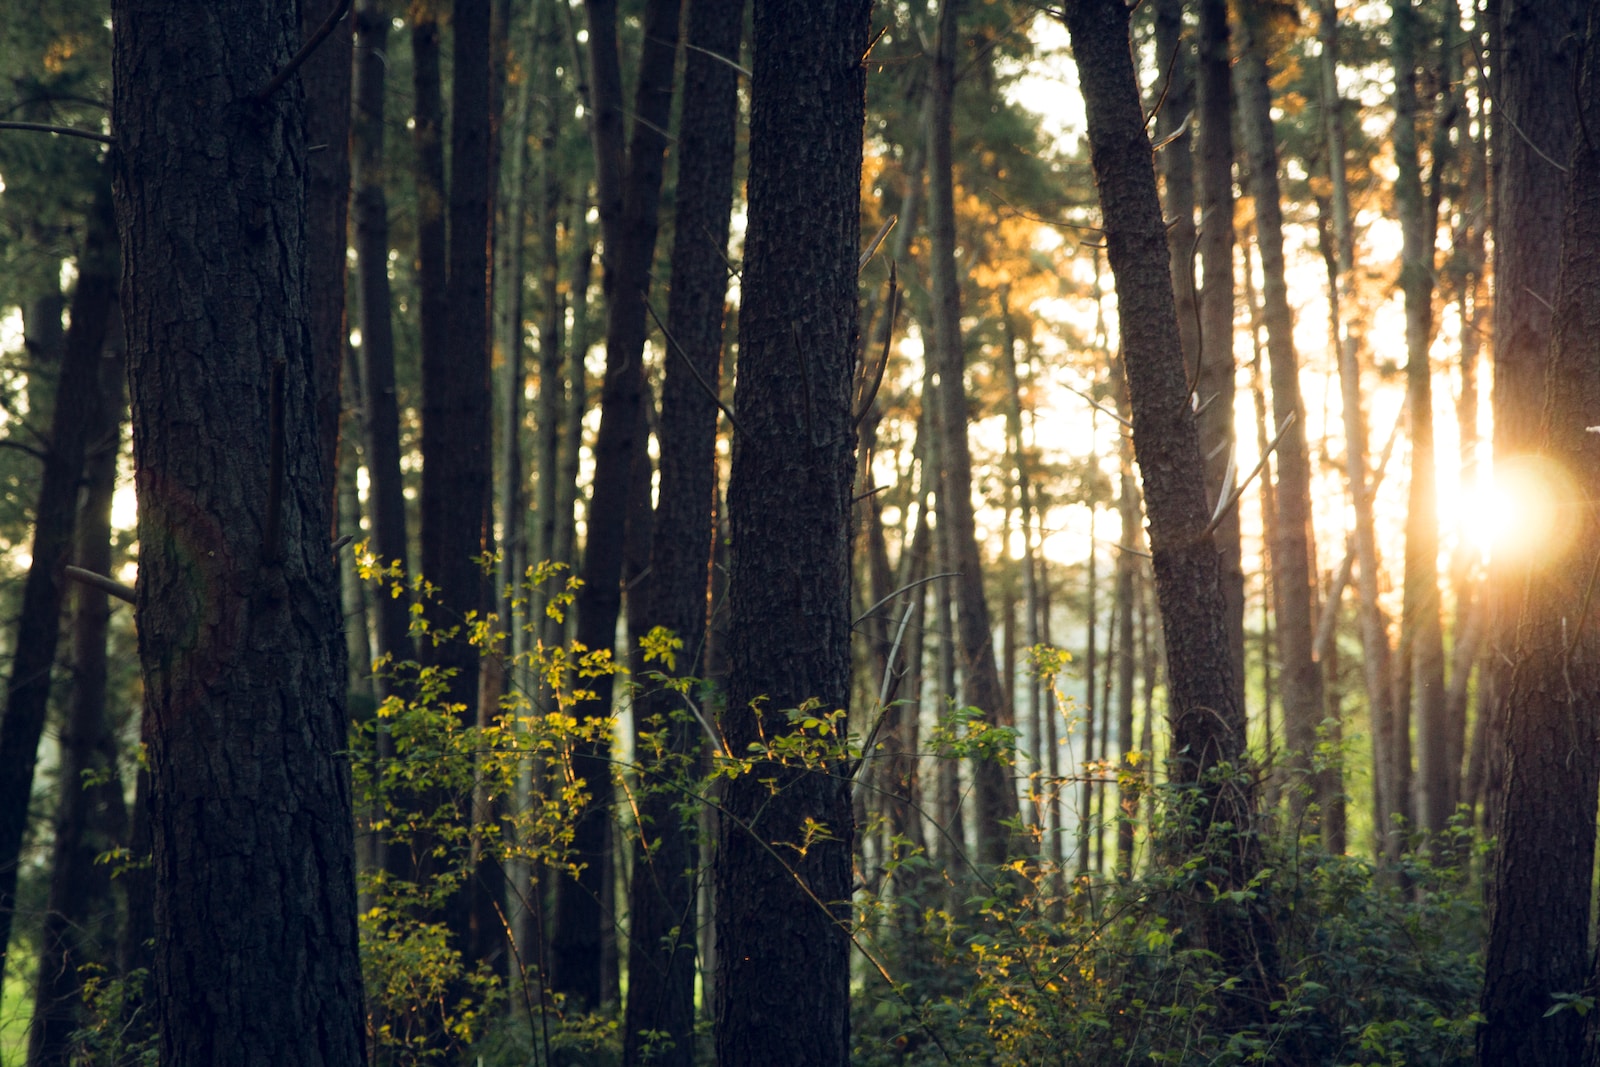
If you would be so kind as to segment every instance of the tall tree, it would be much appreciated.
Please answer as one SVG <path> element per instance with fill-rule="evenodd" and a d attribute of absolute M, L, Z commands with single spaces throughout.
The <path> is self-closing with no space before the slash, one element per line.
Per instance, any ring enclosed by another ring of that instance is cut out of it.
<path fill-rule="evenodd" d="M 594 449 L 595 465 L 577 611 L 577 641 L 589 650 L 611 650 L 615 643 L 629 525 L 639 504 L 636 464 L 647 463 L 643 348 L 648 326 L 645 307 L 656 240 L 679 25 L 680 0 L 650 0 L 646 7 L 631 130 L 626 127 L 616 0 L 588 0 L 587 7 L 591 89 L 589 112 L 596 167 L 606 302 L 606 369 L 601 392 L 601 421 Z M 555 989 L 591 1006 L 599 1006 L 602 993 L 599 969 L 604 858 L 609 852 L 610 746 L 600 737 L 580 744 L 573 760 L 575 775 L 586 782 L 592 797 L 579 816 L 572 845 L 581 873 L 557 882 L 552 978 Z M 594 678 L 593 699 L 583 701 L 578 714 L 592 722 L 610 714 L 612 676 Z"/>
<path fill-rule="evenodd" d="M 739 417 L 729 491 L 731 620 L 725 740 L 735 753 L 795 729 L 783 711 L 816 700 L 822 713 L 848 708 L 850 661 L 850 525 L 855 439 L 850 397 L 857 347 L 856 286 L 869 3 L 864 0 L 765 0 L 755 6 L 748 204 L 735 409 Z M 717 1054 L 720 1063 L 843 1065 L 849 1062 L 849 938 L 852 819 L 848 784 L 837 770 L 764 763 L 728 783 L 715 878 L 718 972 L 716 984 Z"/>
<path fill-rule="evenodd" d="M 29 1044 L 29 1064 L 66 1065 L 71 1033 L 78 1027 L 81 990 L 88 965 L 111 963 L 112 924 L 104 913 L 113 906 L 109 868 L 95 863 L 96 857 L 122 840 L 126 826 L 122 786 L 117 775 L 117 743 L 107 710 L 107 638 L 111 611 L 106 591 L 83 583 L 76 588 L 71 660 L 73 685 L 65 722 L 59 736 L 60 756 L 48 903 L 40 940 L 38 974 Z M 115 488 L 123 402 L 121 358 L 106 345 L 99 354 L 91 391 L 82 397 L 57 397 L 82 421 L 85 438 L 84 497 L 76 527 L 76 564 L 93 574 L 110 575 L 112 563 L 111 507 Z M 88 301 L 114 301 L 119 269 L 110 186 L 107 180 L 97 192 L 78 265 L 81 301 L 74 295 L 73 314 L 96 315 Z"/>
<path fill-rule="evenodd" d="M 65 593 L 65 568 L 71 560 L 89 421 L 82 416 L 97 394 L 100 357 L 117 294 L 116 245 L 108 217 L 109 204 L 103 201 L 93 208 L 79 260 L 79 277 L 72 301 L 72 319 L 62 348 L 51 429 L 43 459 L 30 549 L 31 563 L 24 583 L 0 732 L 0 972 L 3 968 L 13 925 L 21 848 L 28 818 L 37 753 L 46 718 Z"/>
<path fill-rule="evenodd" d="M 329 471 L 321 462 L 307 297 L 305 116 L 301 89 L 280 79 L 301 42 L 298 5 L 220 6 L 183 0 L 119 0 L 114 5 L 114 126 L 118 132 L 117 203 L 121 236 L 141 548 L 137 616 L 146 703 L 142 729 L 150 764 L 156 912 L 155 983 L 163 1063 L 354 1064 L 364 1059 L 352 826 L 336 569 L 329 543 Z"/>
<path fill-rule="evenodd" d="M 1279 610 L 1277 628 L 1286 745 L 1293 768 L 1308 772 L 1323 711 L 1322 674 L 1313 658 L 1315 575 L 1310 502 L 1310 471 L 1292 315 L 1288 300 L 1277 143 L 1272 118 L 1269 7 L 1263 0 L 1248 0 L 1242 5 L 1240 55 L 1238 74 L 1240 126 L 1248 157 L 1262 272 L 1263 319 L 1266 327 L 1274 423 L 1278 430 L 1277 471 L 1277 522 L 1270 553 Z M 1313 785 L 1309 778 L 1295 782 L 1290 794 L 1292 809 L 1301 811 Z"/>
<path fill-rule="evenodd" d="M 928 121 L 931 150 L 928 170 L 934 349 L 939 378 L 937 401 L 940 411 L 942 477 L 939 498 L 940 526 L 948 525 L 955 577 L 957 616 L 965 703 L 980 710 L 992 723 L 1011 727 L 994 652 L 993 630 L 983 587 L 983 576 L 972 503 L 972 461 L 967 433 L 969 417 L 965 383 L 966 360 L 961 325 L 961 288 L 957 270 L 952 113 L 956 86 L 961 0 L 948 0 L 940 6 Z M 993 758 L 980 758 L 975 767 L 979 859 L 999 865 L 1014 847 L 1003 824 L 1018 817 L 1018 801 L 1006 767 Z"/>
<path fill-rule="evenodd" d="M 1600 701 L 1600 632 L 1589 618 L 1595 570 L 1595 501 L 1600 492 L 1600 441 L 1588 428 L 1600 399 L 1600 279 L 1592 251 L 1600 237 L 1600 145 L 1593 136 L 1600 119 L 1600 27 L 1590 4 L 1581 57 L 1580 130 L 1566 159 L 1569 179 L 1544 394 L 1544 415 L 1534 455 L 1545 470 L 1561 528 L 1523 568 L 1521 610 L 1506 708 L 1506 777 L 1494 870 L 1493 905 L 1477 1046 L 1479 1064 L 1577 1065 L 1582 1059 L 1583 1019 L 1573 1011 L 1552 1011 L 1552 995 L 1580 990 L 1590 969 L 1588 934 L 1597 788 L 1600 784 L 1600 733 L 1593 710 Z M 1591 1037 L 1589 1063 L 1600 1058 Z M 1571 82 L 1551 91 L 1571 94 Z"/>
<path fill-rule="evenodd" d="M 1197 429 L 1191 406 L 1172 294 L 1165 226 L 1129 46 L 1129 9 L 1119 0 L 1082 0 L 1064 11 L 1086 104 L 1091 154 L 1110 262 L 1117 281 L 1119 326 L 1132 415 L 1135 454 L 1144 484 L 1152 557 L 1167 654 L 1174 780 L 1195 790 L 1194 825 L 1179 830 L 1178 849 L 1205 844 L 1215 826 L 1227 836 L 1213 845 L 1223 851 L 1222 877 L 1227 885 L 1244 888 L 1260 869 L 1254 790 L 1248 769 L 1244 716 L 1228 666 L 1231 660 Z M 1221 906 L 1207 909 L 1203 930 L 1209 946 L 1240 984 L 1226 1006 L 1231 1026 L 1259 1025 L 1277 980 L 1275 936 L 1260 905 L 1244 901 L 1237 910 Z"/>
<path fill-rule="evenodd" d="M 671 630 L 683 643 L 675 674 L 701 678 L 717 511 L 716 400 L 713 394 L 720 380 L 729 233 L 738 110 L 736 68 L 743 27 L 744 0 L 690 0 L 684 77 L 666 342 L 670 349 L 663 383 L 660 422 L 660 493 L 652 533 L 647 622 Z M 687 1066 L 694 1062 L 694 979 L 697 847 L 695 813 L 684 813 L 681 796 L 671 783 L 645 781 L 638 803 L 639 835 L 635 843 L 630 897 L 629 980 L 624 1037 L 625 1061 L 644 1062 L 646 1045 L 656 1049 L 649 1062 Z M 662 761 L 656 772 L 670 776 L 697 762 L 702 728 L 685 710 L 680 693 L 665 687 L 635 702 L 635 729 L 655 734 L 654 748 L 641 736 L 635 753 Z"/>

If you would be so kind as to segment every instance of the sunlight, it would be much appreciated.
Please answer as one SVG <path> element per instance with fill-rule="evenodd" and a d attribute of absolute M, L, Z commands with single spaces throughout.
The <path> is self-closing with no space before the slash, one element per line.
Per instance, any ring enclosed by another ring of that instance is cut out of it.
<path fill-rule="evenodd" d="M 1462 531 L 1487 559 L 1496 554 L 1502 559 L 1529 565 L 1561 555 L 1576 534 L 1579 517 L 1569 503 L 1578 498 L 1572 478 L 1559 465 L 1544 457 L 1525 455 L 1502 462 L 1492 479 L 1464 493 L 1461 503 Z"/>

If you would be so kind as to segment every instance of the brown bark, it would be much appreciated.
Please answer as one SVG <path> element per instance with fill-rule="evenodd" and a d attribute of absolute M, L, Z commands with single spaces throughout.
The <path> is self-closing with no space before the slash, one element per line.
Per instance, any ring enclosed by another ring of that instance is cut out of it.
<path fill-rule="evenodd" d="M 306 269 L 306 143 L 302 92 L 291 83 L 262 99 L 257 95 L 300 45 L 298 4 L 243 6 L 128 0 L 114 4 L 114 113 L 118 135 L 117 206 L 121 235 L 140 543 L 137 619 L 146 704 L 142 730 L 150 765 L 156 935 L 154 982 L 163 1063 L 356 1064 L 364 1058 L 345 695 L 335 562 L 329 547 L 329 474 L 321 461 Z"/>
<path fill-rule="evenodd" d="M 736 435 L 728 503 L 732 536 L 728 695 L 723 729 L 732 752 L 794 729 L 783 710 L 816 700 L 821 714 L 848 708 L 850 657 L 850 524 L 855 442 L 850 395 L 857 347 L 856 301 L 860 181 L 869 4 L 861 0 L 775 0 L 755 6 L 748 204 L 735 409 L 743 431 Z M 852 824 L 848 782 L 824 769 L 765 762 L 727 783 L 716 873 L 717 1057 L 722 1064 L 841 1065 L 849 1063 L 849 941 Z M 808 824 L 823 828 L 804 848 Z"/>
<path fill-rule="evenodd" d="M 1254 790 L 1249 777 L 1243 712 L 1235 699 L 1217 557 L 1211 535 L 1198 435 L 1191 409 L 1172 295 L 1166 238 L 1129 48 L 1129 11 L 1119 0 L 1088 0 L 1067 7 L 1066 16 L 1086 103 L 1091 153 L 1111 264 L 1117 280 L 1118 313 L 1133 420 L 1134 445 L 1145 488 L 1152 553 L 1167 650 L 1174 779 L 1192 784 L 1197 802 L 1191 827 L 1174 843 L 1179 849 L 1204 843 L 1216 823 L 1227 824 L 1222 878 L 1228 886 L 1244 886 L 1259 868 Z M 1204 936 L 1226 970 L 1241 979 L 1241 990 L 1226 1005 L 1230 1026 L 1258 1025 L 1277 980 L 1275 938 L 1263 912 L 1250 905 L 1237 910 L 1218 905 L 1207 909 Z"/>
<path fill-rule="evenodd" d="M 1218 501 L 1229 462 L 1235 458 L 1236 438 L 1234 415 L 1236 365 L 1234 350 L 1234 153 L 1230 39 L 1226 0 L 1200 0 L 1198 52 L 1198 174 L 1201 217 L 1192 252 L 1185 265 L 1191 268 L 1197 252 L 1202 276 L 1199 298 L 1199 367 L 1193 378 L 1201 407 L 1198 416 L 1201 450 L 1205 457 L 1208 499 Z M 1245 656 L 1244 616 L 1245 590 L 1238 509 L 1231 509 L 1218 524 L 1214 535 L 1219 552 L 1225 615 L 1239 707 L 1244 708 Z"/>
<path fill-rule="evenodd" d="M 1593 710 L 1600 699 L 1600 635 L 1590 602 L 1595 578 L 1595 502 L 1600 493 L 1600 439 L 1587 430 L 1600 399 L 1600 273 L 1591 252 L 1600 238 L 1600 150 L 1591 133 L 1600 127 L 1600 22 L 1589 4 L 1587 33 L 1583 40 L 1580 123 L 1588 131 L 1573 138 L 1546 380 L 1543 420 L 1534 455 L 1557 474 L 1550 490 L 1560 526 L 1539 557 L 1523 566 L 1521 611 L 1505 716 L 1506 779 L 1498 842 L 1477 1051 L 1479 1063 L 1560 1065 L 1600 1059 L 1593 1037 L 1584 1057 L 1583 1020 L 1574 1010 L 1552 1012 L 1552 995 L 1581 990 L 1592 969 L 1588 939 L 1595 836 L 1596 794 L 1600 781 L 1600 735 Z"/>
<path fill-rule="evenodd" d="M 1296 779 L 1291 782 L 1290 801 L 1297 825 L 1313 786 L 1307 775 L 1323 710 L 1322 678 L 1312 653 L 1315 562 L 1313 556 L 1310 502 L 1310 471 L 1292 315 L 1288 302 L 1276 139 L 1272 123 L 1267 6 L 1258 0 L 1243 4 L 1240 64 L 1238 72 L 1240 123 L 1250 163 L 1250 186 L 1255 203 L 1257 241 L 1261 256 L 1263 313 L 1270 367 L 1274 424 L 1281 433 L 1276 454 L 1278 516 L 1270 554 L 1279 607 L 1277 628 L 1286 753 Z"/>
<path fill-rule="evenodd" d="M 951 115 L 956 84 L 960 0 L 948 0 L 940 9 L 929 121 L 929 195 L 934 351 L 938 369 L 942 473 L 940 508 L 941 526 L 948 522 L 954 567 L 964 699 L 994 725 L 1011 726 L 994 652 L 992 626 L 983 586 L 983 570 L 976 535 L 972 501 L 972 468 L 967 431 L 969 418 L 965 382 L 965 355 L 961 329 L 961 296 L 956 259 Z M 1004 826 L 1020 814 L 1008 764 L 982 757 L 974 765 L 978 859 L 985 864 L 999 864 L 1025 845 Z"/>

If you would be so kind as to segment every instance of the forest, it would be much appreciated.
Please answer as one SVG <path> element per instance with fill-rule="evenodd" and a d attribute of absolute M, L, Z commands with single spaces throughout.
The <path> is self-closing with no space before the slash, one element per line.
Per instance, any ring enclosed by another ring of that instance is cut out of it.
<path fill-rule="evenodd" d="M 1597 840 L 1600 753 L 1600 263 L 1600 5 L 1585 0 L 961 0 L 0 0 L 0 1066 L 559 1067 L 1232 1064 L 1600 1067 Z"/>

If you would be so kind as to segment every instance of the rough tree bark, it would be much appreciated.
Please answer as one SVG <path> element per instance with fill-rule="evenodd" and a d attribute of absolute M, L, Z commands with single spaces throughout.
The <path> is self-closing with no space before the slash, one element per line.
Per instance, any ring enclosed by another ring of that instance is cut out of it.
<path fill-rule="evenodd" d="M 1229 886 L 1244 887 L 1259 869 L 1254 786 L 1249 772 L 1243 711 L 1235 699 L 1217 556 L 1211 534 L 1198 435 L 1190 404 L 1169 274 L 1167 244 L 1129 44 L 1129 10 L 1120 0 L 1087 0 L 1067 6 L 1066 17 L 1085 99 L 1091 152 L 1111 265 L 1117 281 L 1119 325 L 1133 418 L 1134 447 L 1145 491 L 1152 556 L 1167 653 L 1174 781 L 1192 785 L 1196 802 L 1192 824 L 1180 833 L 1179 849 L 1200 846 L 1218 824 L 1226 824 L 1222 878 Z M 1278 979 L 1274 934 L 1263 911 L 1248 904 L 1239 909 L 1207 908 L 1203 934 L 1227 971 L 1240 979 L 1240 990 L 1224 1005 L 1232 1026 L 1259 1025 Z"/>
<path fill-rule="evenodd" d="M 137 617 L 146 702 L 143 731 L 151 773 L 156 942 L 154 979 L 163 1063 L 356 1065 L 364 1060 L 350 785 L 346 760 L 345 669 L 335 563 L 328 536 L 331 471 L 320 460 L 305 261 L 307 147 L 302 92 L 295 80 L 263 93 L 301 43 L 298 4 L 222 5 L 176 0 L 120 0 L 114 5 L 113 112 L 119 151 L 116 192 L 121 239 L 141 551 Z"/>
<path fill-rule="evenodd" d="M 647 462 L 642 351 L 648 326 L 645 305 L 658 227 L 657 217 L 670 115 L 680 7 L 678 0 L 652 0 L 647 4 L 631 132 L 626 129 L 615 0 L 588 0 L 587 7 L 592 86 L 589 112 L 595 153 L 606 301 L 606 364 L 582 572 L 583 584 L 577 599 L 577 641 L 590 650 L 613 650 L 620 607 L 629 512 L 635 507 L 636 463 Z M 579 816 L 571 849 L 582 868 L 579 876 L 557 881 L 551 979 L 554 989 L 594 1008 L 601 1002 L 600 950 L 603 858 L 609 851 L 610 746 L 600 739 L 579 744 L 573 760 L 574 775 L 588 783 L 592 798 Z M 593 679 L 594 698 L 581 704 L 578 714 L 588 722 L 610 715 L 613 677 Z"/>
<path fill-rule="evenodd" d="M 815 699 L 822 714 L 848 708 L 850 660 L 850 524 L 855 438 L 850 409 L 857 343 L 856 274 L 869 3 L 864 0 L 770 0 L 755 7 L 749 185 L 736 403 L 742 431 L 735 435 L 729 502 L 731 533 L 729 673 L 724 729 L 733 753 L 794 728 L 783 711 Z M 716 985 L 717 1055 L 723 1064 L 842 1065 L 849 1063 L 849 922 L 853 831 L 849 787 L 837 769 L 764 763 L 728 783 L 715 878 L 718 969 Z"/>
<path fill-rule="evenodd" d="M 691 0 L 689 11 L 668 314 L 669 351 L 662 391 L 659 437 L 660 494 L 652 534 L 646 618 L 651 626 L 665 626 L 684 642 L 676 667 L 657 667 L 685 677 L 702 677 L 717 507 L 716 431 L 719 408 L 706 390 L 719 388 L 727 279 L 726 253 L 732 203 L 738 109 L 736 69 L 743 28 L 744 0 Z M 694 1062 L 695 869 L 697 865 L 696 811 L 685 814 L 678 789 L 646 778 L 638 800 L 639 835 L 635 842 L 630 900 L 629 985 L 624 1034 L 624 1062 L 644 1063 L 646 1045 L 654 1047 L 649 1063 L 687 1067 Z M 702 732 L 676 692 L 663 688 L 642 697 L 635 705 L 635 729 L 654 734 L 659 775 L 673 776 L 697 765 Z M 637 743 L 635 751 L 649 774 L 648 743 Z"/>

